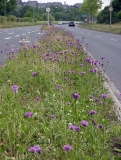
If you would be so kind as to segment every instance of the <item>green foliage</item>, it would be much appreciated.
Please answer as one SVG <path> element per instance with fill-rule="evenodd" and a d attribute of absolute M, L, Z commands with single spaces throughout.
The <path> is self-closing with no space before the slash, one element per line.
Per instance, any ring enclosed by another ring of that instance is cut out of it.
<path fill-rule="evenodd" d="M 0 23 L 3 23 L 4 21 L 4 16 L 0 16 Z"/>
<path fill-rule="evenodd" d="M 113 0 L 112 3 L 113 10 L 112 13 L 112 23 L 120 22 L 121 20 L 121 1 L 119 0 Z M 110 16 L 109 7 L 111 6 L 106 6 L 102 11 L 102 13 L 101 11 L 97 18 L 97 22 L 100 23 L 108 23 L 109 25 L 110 21 Z"/>
<path fill-rule="evenodd" d="M 17 1 L 15 0 L 5 0 L 7 1 L 3 0 L 0 0 L 0 15 L 4 16 L 2 15 L 4 15 L 4 10 L 6 13 L 6 15 L 9 15 L 11 11 L 13 11 L 15 8 L 17 4 Z"/>
<path fill-rule="evenodd" d="M 48 31 L 41 41 L 32 45 L 27 44 L 23 42 L 23 47 L 20 52 L 16 55 L 11 48 L 7 48 L 9 61 L 6 61 L 6 65 L 0 68 L 0 126 L 1 133 L 0 134 L 0 159 L 3 160 L 7 159 L 34 160 L 82 160 L 80 159 L 89 160 L 113 160 L 115 157 L 110 151 L 112 136 L 120 136 L 121 132 L 120 125 L 115 118 L 112 105 L 113 105 L 112 101 L 109 96 L 105 99 L 101 98 L 103 93 L 108 93 L 107 89 L 104 88 L 103 81 L 103 75 L 100 74 L 99 61 L 97 61 L 88 56 L 87 52 L 83 50 L 83 42 L 75 39 L 73 35 L 69 32 L 52 27 Z M 42 153 L 38 154 L 36 153 L 31 153 L 27 150 L 34 145 L 38 145 L 42 147 Z M 68 151 L 63 151 L 63 147 L 66 143 L 72 146 L 72 150 Z M 70 123 L 79 128 L 79 131 L 69 129 Z M 88 126 L 83 126 L 79 123 L 83 120 L 89 121 Z M 12 89 L 13 84 L 19 86 L 18 92 L 14 92 Z M 26 112 L 32 112 L 33 116 L 28 118 L 24 116 Z M 78 92 L 80 96 L 78 99 L 74 99 L 73 94 Z M 90 110 L 96 110 L 95 115 L 89 115 Z M 42 27 L 42 30 L 49 28 L 47 25 Z M 88 71 L 93 68 L 95 69 L 95 73 Z M 103 128 L 98 127 L 99 123 L 103 124 Z M 97 66 L 92 63 L 93 62 L 98 63 Z M 94 101 L 96 97 L 100 101 Z M 58 91 L 57 85 L 61 87 Z M 38 73 L 34 77 L 33 73 Z M 55 115 L 52 120 L 51 115 Z M 98 104 L 101 100 L 102 105 Z M 39 96 L 39 100 L 35 99 Z M 80 73 L 85 72 L 85 75 Z M 81 67 L 80 64 L 84 64 Z M 90 96 L 92 94 L 92 99 Z"/>
<path fill-rule="evenodd" d="M 88 15 L 93 15 L 93 16 L 97 13 L 98 9 L 100 9 L 102 5 L 102 0 L 84 0 L 84 1 L 80 9 L 81 12 Z"/>

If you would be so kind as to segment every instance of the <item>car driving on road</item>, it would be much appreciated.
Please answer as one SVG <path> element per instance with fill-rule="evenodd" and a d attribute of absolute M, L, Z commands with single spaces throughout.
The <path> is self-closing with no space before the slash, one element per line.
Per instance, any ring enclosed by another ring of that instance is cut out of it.
<path fill-rule="evenodd" d="M 73 26 L 74 28 L 75 24 L 72 20 L 70 23 L 69 21 L 69 26 Z"/>

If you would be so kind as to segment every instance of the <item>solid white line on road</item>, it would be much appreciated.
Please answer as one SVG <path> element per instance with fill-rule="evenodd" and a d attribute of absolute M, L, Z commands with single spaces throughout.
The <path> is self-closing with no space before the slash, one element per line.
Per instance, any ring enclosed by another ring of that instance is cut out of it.
<path fill-rule="evenodd" d="M 115 41 L 116 41 L 118 40 L 112 39 L 110 40 Z"/>
<path fill-rule="evenodd" d="M 45 34 L 43 33 L 37 33 L 40 34 Z"/>
<path fill-rule="evenodd" d="M 101 36 L 96 36 L 99 37 L 103 37 Z"/>
<path fill-rule="evenodd" d="M 13 36 L 15 37 L 19 37 L 21 35 L 15 35 L 17 36 Z"/>
<path fill-rule="evenodd" d="M 6 37 L 8 38 L 3 38 L 6 39 L 11 39 L 13 37 Z"/>
<path fill-rule="evenodd" d="M 25 33 L 21 35 L 27 35 Z"/>

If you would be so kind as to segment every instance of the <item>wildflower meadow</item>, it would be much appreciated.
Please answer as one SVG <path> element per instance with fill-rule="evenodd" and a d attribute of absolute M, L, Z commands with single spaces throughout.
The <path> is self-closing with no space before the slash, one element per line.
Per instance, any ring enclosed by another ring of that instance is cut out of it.
<path fill-rule="evenodd" d="M 61 160 L 116 160 L 120 159 L 120 148 L 116 149 L 114 146 L 114 139 L 119 138 L 120 140 L 121 130 L 120 124 L 118 121 L 113 110 L 114 103 L 110 96 L 108 91 L 104 86 L 105 79 L 103 71 L 100 69 L 103 65 L 104 58 L 100 58 L 100 62 L 89 56 L 88 52 L 85 50 L 83 45 L 84 37 L 80 40 L 76 39 L 71 32 L 55 27 L 41 26 L 45 34 L 39 41 L 31 45 L 27 43 L 23 44 L 20 50 L 17 49 L 13 51 L 9 49 L 9 45 L 6 53 L 7 57 L 5 64 L 1 63 L 0 74 L 0 135 L 0 160 Z"/>

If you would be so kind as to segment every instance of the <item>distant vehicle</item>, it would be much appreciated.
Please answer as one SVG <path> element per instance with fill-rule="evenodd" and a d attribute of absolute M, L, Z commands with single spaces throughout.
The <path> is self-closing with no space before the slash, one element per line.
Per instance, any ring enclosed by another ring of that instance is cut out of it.
<path fill-rule="evenodd" d="M 64 22 L 60 21 L 59 20 L 58 25 L 63 25 L 63 23 Z"/>
<path fill-rule="evenodd" d="M 75 27 L 75 24 L 72 20 L 70 23 L 69 21 L 69 26 L 71 26 Z"/>
<path fill-rule="evenodd" d="M 66 24 L 66 21 L 63 21 L 63 24 Z"/>

